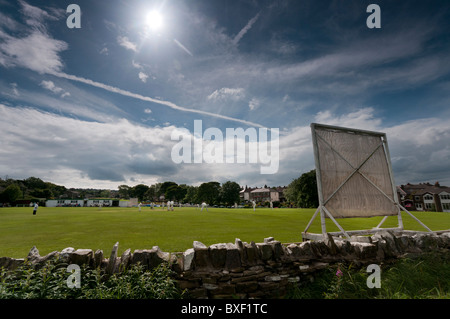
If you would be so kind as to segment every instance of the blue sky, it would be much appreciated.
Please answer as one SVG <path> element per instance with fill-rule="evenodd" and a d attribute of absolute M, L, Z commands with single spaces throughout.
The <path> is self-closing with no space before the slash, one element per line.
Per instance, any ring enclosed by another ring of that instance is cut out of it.
<path fill-rule="evenodd" d="M 439 181 L 450 186 L 450 58 L 450 6 L 447 1 L 199 1 L 75 1 L 81 8 L 81 28 L 68 28 L 66 7 L 74 1 L 0 1 L 0 177 L 21 178 L 34 176 L 70 187 L 116 188 L 120 185 L 151 184 L 168 180 L 197 185 L 203 182 L 232 180 L 248 186 L 286 185 L 301 174 L 315 168 L 309 126 L 313 122 L 387 132 L 396 184 Z M 175 129 L 185 128 L 193 132 L 194 120 L 203 120 L 203 129 L 214 127 L 225 132 L 227 128 L 279 128 L 279 168 L 276 174 L 260 174 L 260 164 L 244 163 L 173 163 L 170 152 L 176 142 L 170 139 Z M 367 5 L 377 3 L 381 10 L 381 29 L 371 29 L 366 26 Z M 158 11 L 162 20 L 161 26 L 153 28 L 147 17 L 152 10 Z"/>

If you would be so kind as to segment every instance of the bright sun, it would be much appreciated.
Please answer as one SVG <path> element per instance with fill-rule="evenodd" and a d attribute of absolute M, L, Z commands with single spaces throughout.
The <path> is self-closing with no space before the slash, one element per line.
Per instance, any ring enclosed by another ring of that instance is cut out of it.
<path fill-rule="evenodd" d="M 146 21 L 147 26 L 152 30 L 155 31 L 161 28 L 163 24 L 163 18 L 159 11 L 153 10 L 147 14 Z"/>

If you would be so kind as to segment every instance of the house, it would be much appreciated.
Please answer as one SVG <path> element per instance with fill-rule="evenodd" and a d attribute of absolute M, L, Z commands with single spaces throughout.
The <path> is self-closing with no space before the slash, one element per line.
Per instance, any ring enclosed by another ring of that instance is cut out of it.
<path fill-rule="evenodd" d="M 108 207 L 115 206 L 115 207 L 119 206 L 119 200 L 115 199 L 57 199 L 53 200 L 46 200 L 46 207 L 103 207 Z"/>
<path fill-rule="evenodd" d="M 251 191 L 250 194 L 250 199 L 255 201 L 256 202 L 261 203 L 273 201 L 279 201 L 279 198 L 278 193 L 276 190 L 269 188 L 264 187 L 262 188 L 257 188 Z"/>
<path fill-rule="evenodd" d="M 402 185 L 396 189 L 401 203 L 406 209 L 421 211 L 427 211 L 450 212 L 450 187 L 440 185 L 438 181 L 434 185 L 429 183 L 410 184 Z"/>
<path fill-rule="evenodd" d="M 239 195 L 240 195 L 240 201 L 241 203 L 250 201 L 250 195 L 251 191 L 255 189 L 256 188 L 247 187 L 247 184 L 246 186 L 242 188 Z"/>
<path fill-rule="evenodd" d="M 269 187 L 265 186 L 261 188 L 253 188 L 245 186 L 240 192 L 240 198 L 241 202 L 247 202 L 254 201 L 258 203 L 270 202 L 270 201 L 274 202 L 278 201 L 283 203 L 285 200 L 284 193 L 285 187 Z"/>
<path fill-rule="evenodd" d="M 83 207 L 84 205 L 84 200 L 82 199 L 57 199 L 53 200 L 47 200 L 45 206 L 48 207 Z"/>

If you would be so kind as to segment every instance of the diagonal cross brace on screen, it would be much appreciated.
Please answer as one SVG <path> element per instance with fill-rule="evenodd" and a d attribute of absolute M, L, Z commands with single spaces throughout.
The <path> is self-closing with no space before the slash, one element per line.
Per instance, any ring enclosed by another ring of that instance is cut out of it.
<path fill-rule="evenodd" d="M 429 228 L 409 212 L 399 203 L 392 171 L 387 140 L 385 133 L 312 123 L 311 128 L 316 170 L 319 206 L 307 226 L 303 234 L 304 239 L 320 238 L 327 234 L 325 222 L 325 218 L 330 218 L 341 231 L 329 234 L 341 234 L 348 238 L 352 234 L 367 234 L 382 230 L 403 231 L 403 225 L 401 211 L 405 211 L 430 232 Z M 335 218 L 371 217 L 375 216 L 385 216 L 378 225 L 370 230 L 345 231 Z M 322 235 L 315 235 L 307 232 L 313 221 L 320 212 Z M 398 228 L 381 228 L 387 217 L 398 215 Z"/>

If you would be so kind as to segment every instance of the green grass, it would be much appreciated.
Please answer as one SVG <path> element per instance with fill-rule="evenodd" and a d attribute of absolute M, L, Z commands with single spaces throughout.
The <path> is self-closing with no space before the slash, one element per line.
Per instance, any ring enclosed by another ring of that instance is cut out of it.
<path fill-rule="evenodd" d="M 107 255 L 115 243 L 119 241 L 119 254 L 128 248 L 134 249 L 148 249 L 157 244 L 163 251 L 172 252 L 183 251 L 191 247 L 194 240 L 200 241 L 207 245 L 218 243 L 234 242 L 236 237 L 244 241 L 262 242 L 265 237 L 271 236 L 284 243 L 301 241 L 301 234 L 314 213 L 315 209 L 257 209 L 255 213 L 250 209 L 209 208 L 209 212 L 196 210 L 195 208 L 177 208 L 172 212 L 163 211 L 159 208 L 152 210 L 144 207 L 140 213 L 137 208 L 59 208 L 40 207 L 36 216 L 32 216 L 32 208 L 0 208 L 0 257 L 5 256 L 17 258 L 25 258 L 32 246 L 36 246 L 42 256 L 54 250 L 60 251 L 66 247 L 100 249 Z M 450 229 L 450 213 L 413 212 L 417 217 L 433 230 Z M 339 223 L 347 230 L 364 229 L 375 227 L 382 217 L 367 218 L 339 219 Z M 419 224 L 406 214 L 402 214 L 405 229 L 424 230 Z M 382 227 L 396 227 L 397 217 L 389 217 Z M 320 218 L 316 218 L 309 231 L 320 233 Z M 335 231 L 339 230 L 331 221 L 327 219 L 327 231 Z"/>

